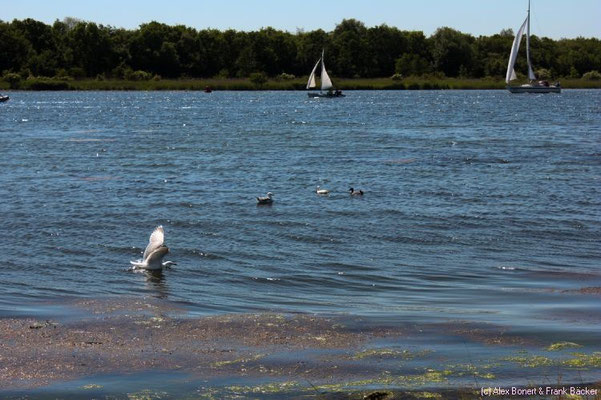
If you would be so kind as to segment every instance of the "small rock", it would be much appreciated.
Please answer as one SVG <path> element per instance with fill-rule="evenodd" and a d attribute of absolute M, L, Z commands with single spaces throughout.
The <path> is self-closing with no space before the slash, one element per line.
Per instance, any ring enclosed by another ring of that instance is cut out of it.
<path fill-rule="evenodd" d="M 365 395 L 362 400 L 384 400 L 388 398 L 392 394 L 389 392 L 383 392 L 378 391 Z"/>

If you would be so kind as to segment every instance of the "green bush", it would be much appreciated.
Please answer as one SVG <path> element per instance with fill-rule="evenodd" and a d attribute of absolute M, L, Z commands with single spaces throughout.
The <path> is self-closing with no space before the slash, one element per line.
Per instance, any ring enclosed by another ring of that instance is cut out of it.
<path fill-rule="evenodd" d="M 596 81 L 597 80 L 601 80 L 601 73 L 595 70 L 593 70 L 583 74 L 582 79 L 587 80 L 592 80 Z"/>
<path fill-rule="evenodd" d="M 216 76 L 217 79 L 225 79 L 231 77 L 229 70 L 225 68 L 224 68 L 220 70 Z"/>
<path fill-rule="evenodd" d="M 153 76 L 152 74 L 142 70 L 138 70 L 134 71 L 128 68 L 124 70 L 124 79 L 126 80 L 137 81 L 146 81 L 151 80 Z"/>
<path fill-rule="evenodd" d="M 147 81 L 151 79 L 152 79 L 152 74 L 142 70 L 136 70 L 138 71 L 134 71 L 132 75 L 132 79 L 138 81 Z"/>
<path fill-rule="evenodd" d="M 22 79 L 21 75 L 20 75 L 16 73 L 7 73 L 3 76 L 3 80 L 8 83 L 11 89 L 17 89 L 20 87 Z"/>
<path fill-rule="evenodd" d="M 572 67 L 571 65 L 570 70 L 569 78 L 575 79 L 580 77 L 580 74 L 579 74 L 577 69 L 573 66 Z"/>
<path fill-rule="evenodd" d="M 131 74 L 131 68 L 127 67 L 124 63 L 121 63 L 120 65 L 112 69 L 110 73 L 110 76 L 114 78 L 125 79 L 126 72 Z"/>
<path fill-rule="evenodd" d="M 278 80 L 291 80 L 295 79 L 295 75 L 286 73 L 282 73 L 275 78 Z"/>
<path fill-rule="evenodd" d="M 399 73 L 396 73 L 392 75 L 391 78 L 394 81 L 399 81 L 403 79 L 403 75 Z"/>
<path fill-rule="evenodd" d="M 547 80 L 547 79 L 551 79 L 552 74 L 551 73 L 548 69 L 542 68 L 537 70 L 536 71 L 535 73 L 539 80 L 540 79 Z"/>
<path fill-rule="evenodd" d="M 431 72 L 431 67 L 429 62 L 423 57 L 417 54 L 404 53 L 401 57 L 395 60 L 395 73 L 400 74 L 407 76 L 411 75 L 416 76 L 420 76 L 427 73 Z"/>
<path fill-rule="evenodd" d="M 254 72 L 256 73 L 251 73 L 249 77 L 250 82 L 251 82 L 257 86 L 261 86 L 265 84 L 268 80 L 266 75 L 262 72 Z"/>

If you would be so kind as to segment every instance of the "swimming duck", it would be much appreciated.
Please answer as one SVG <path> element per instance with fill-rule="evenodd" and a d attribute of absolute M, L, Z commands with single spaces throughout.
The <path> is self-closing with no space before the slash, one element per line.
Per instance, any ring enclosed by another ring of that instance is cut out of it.
<path fill-rule="evenodd" d="M 351 187 L 350 189 L 349 187 L 349 192 L 351 196 L 361 196 L 365 193 L 361 190 L 358 190 L 358 191 Z"/>
<path fill-rule="evenodd" d="M 321 195 L 327 195 L 331 192 L 329 190 L 325 189 L 320 189 L 320 186 L 317 186 L 316 190 L 316 194 Z"/>
<path fill-rule="evenodd" d="M 257 197 L 257 203 L 260 205 L 265 205 L 274 203 L 272 198 L 273 194 L 272 192 L 268 192 L 266 196 L 267 197 Z"/>

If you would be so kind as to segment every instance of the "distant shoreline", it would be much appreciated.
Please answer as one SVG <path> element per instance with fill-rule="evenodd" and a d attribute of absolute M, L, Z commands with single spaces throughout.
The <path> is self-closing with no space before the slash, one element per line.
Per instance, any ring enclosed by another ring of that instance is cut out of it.
<path fill-rule="evenodd" d="M 175 79 L 168 79 L 137 81 L 131 80 L 63 79 L 57 78 L 35 78 L 21 81 L 18 87 L 13 87 L 12 90 L 41 91 L 46 90 L 140 90 L 144 91 L 165 90 L 180 90 L 203 91 L 207 87 L 215 91 L 236 90 L 305 90 L 306 78 L 296 78 L 288 80 L 269 79 L 265 83 L 257 84 L 246 78 Z M 492 90 L 505 89 L 506 85 L 503 80 L 490 78 L 478 79 L 409 77 L 399 80 L 394 80 L 390 78 L 357 79 L 338 79 L 334 82 L 337 88 L 344 90 Z M 563 89 L 601 89 L 601 80 L 559 79 Z M 6 91 L 11 89 L 6 82 L 0 82 L 0 90 Z"/>

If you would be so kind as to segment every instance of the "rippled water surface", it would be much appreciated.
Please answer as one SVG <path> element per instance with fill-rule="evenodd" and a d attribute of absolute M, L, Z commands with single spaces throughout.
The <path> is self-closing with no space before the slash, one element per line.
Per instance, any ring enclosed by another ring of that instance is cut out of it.
<path fill-rule="evenodd" d="M 597 328 L 601 317 L 597 297 L 577 290 L 601 287 L 601 91 L 566 90 L 560 95 L 511 95 L 505 91 L 351 92 L 343 99 L 309 99 L 303 92 L 77 92 L 13 93 L 9 102 L 0 105 L 2 260 L 0 308 L 6 312 L 17 304 L 52 298 L 152 295 L 188 305 L 195 313 L 283 311 L 398 317 L 421 321 L 453 317 L 534 327 L 548 324 L 574 330 Z M 153 227 L 163 224 L 175 266 L 156 278 L 129 271 L 129 261 L 140 257 Z M 258 207 L 254 197 L 274 192 L 274 206 Z M 350 186 L 366 191 L 362 198 L 351 198 L 347 191 Z M 327 198 L 315 195 L 316 185 L 332 190 Z"/>

